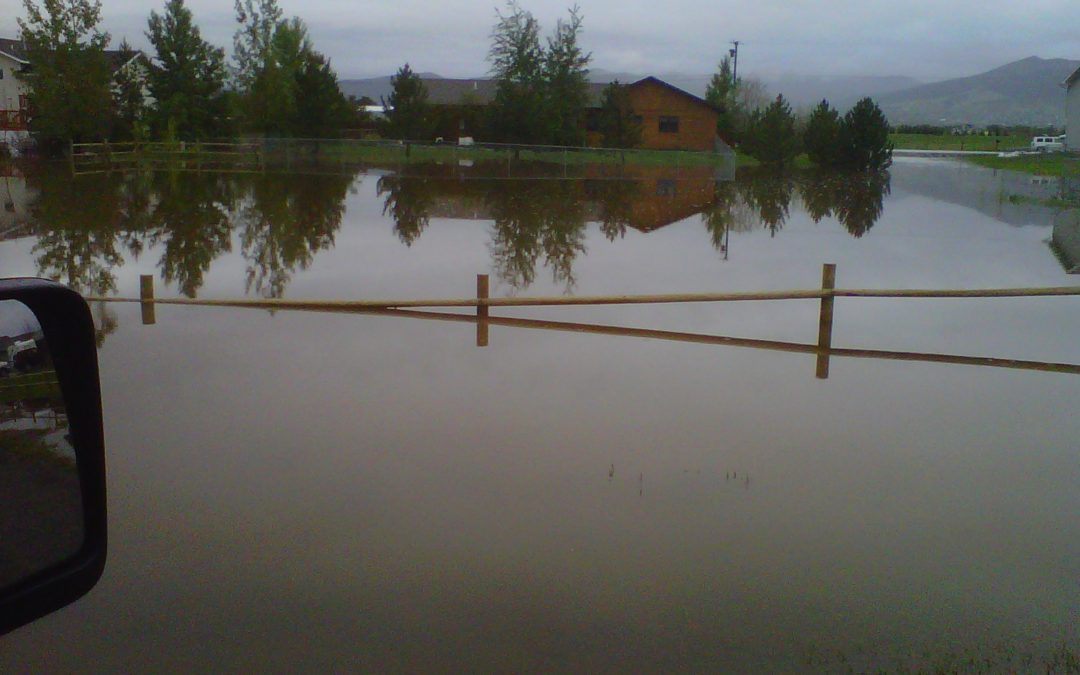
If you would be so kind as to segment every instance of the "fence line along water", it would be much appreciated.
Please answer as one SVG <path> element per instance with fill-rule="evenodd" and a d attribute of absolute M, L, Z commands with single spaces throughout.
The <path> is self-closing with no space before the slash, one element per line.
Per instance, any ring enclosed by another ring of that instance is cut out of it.
<path fill-rule="evenodd" d="M 676 170 L 685 167 L 712 167 L 722 179 L 733 178 L 736 164 L 735 153 L 728 151 L 713 152 L 495 143 L 473 143 L 466 145 L 409 140 L 244 138 L 193 142 L 130 142 L 73 143 L 68 147 L 71 170 L 77 174 L 137 167 L 155 168 L 161 166 L 214 170 L 241 167 L 264 169 L 314 163 L 329 164 L 370 163 L 397 166 L 415 162 L 439 162 L 467 166 L 475 162 L 502 163 L 508 173 L 520 163 L 539 162 L 562 167 L 565 172 L 571 166 L 589 164 L 607 164 L 617 168 L 629 165 L 670 167 Z"/>
<path fill-rule="evenodd" d="M 1080 286 L 1055 287 L 966 289 L 835 289 L 836 264 L 824 264 L 821 289 L 757 292 L 559 297 L 489 297 L 488 274 L 477 275 L 476 297 L 453 299 L 351 300 L 226 299 L 155 298 L 153 275 L 140 275 L 140 298 L 87 297 L 94 302 L 141 303 L 143 324 L 156 324 L 155 305 L 176 305 L 189 306 L 384 314 L 428 319 L 477 322 L 476 346 L 488 346 L 490 325 L 495 325 L 623 335 L 816 354 L 816 377 L 828 379 L 830 356 L 838 356 L 977 365 L 1080 374 L 1080 365 L 942 354 L 839 348 L 832 347 L 833 318 L 835 299 L 844 297 L 910 299 L 1007 298 L 1080 296 Z M 578 324 L 490 316 L 491 307 L 569 306 L 787 300 L 809 300 L 820 300 L 818 340 L 816 344 L 791 343 L 588 324 Z M 475 316 L 414 310 L 455 307 L 475 309 Z"/>

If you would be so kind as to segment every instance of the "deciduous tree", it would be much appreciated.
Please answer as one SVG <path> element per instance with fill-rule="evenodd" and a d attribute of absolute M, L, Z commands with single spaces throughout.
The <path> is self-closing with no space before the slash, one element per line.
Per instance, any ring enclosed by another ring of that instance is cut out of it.
<path fill-rule="evenodd" d="M 492 42 L 488 57 L 492 65 L 491 74 L 497 82 L 496 94 L 490 110 L 490 128 L 498 140 L 507 142 L 544 143 L 547 127 L 547 114 L 544 87 L 544 52 L 539 40 L 539 24 L 530 12 L 523 9 L 513 0 L 509 0 L 506 15 L 496 9 L 497 22 L 491 34 Z"/>
<path fill-rule="evenodd" d="M 559 19 L 553 36 L 548 39 L 544 60 L 543 74 L 549 119 L 548 142 L 559 145 L 584 145 L 584 124 L 588 98 L 588 64 L 591 59 L 591 53 L 584 53 L 577 42 L 582 28 L 582 18 L 579 7 L 575 6 L 569 10 L 569 20 Z"/>
<path fill-rule="evenodd" d="M 32 117 L 29 125 L 38 142 L 49 152 L 61 152 L 69 141 L 101 140 L 108 133 L 112 114 L 111 72 L 103 51 L 110 40 L 108 33 L 100 31 L 101 3 L 97 0 L 43 0 L 43 7 L 34 0 L 23 0 L 26 17 L 17 19 L 29 61 L 34 65 L 26 74 Z"/>

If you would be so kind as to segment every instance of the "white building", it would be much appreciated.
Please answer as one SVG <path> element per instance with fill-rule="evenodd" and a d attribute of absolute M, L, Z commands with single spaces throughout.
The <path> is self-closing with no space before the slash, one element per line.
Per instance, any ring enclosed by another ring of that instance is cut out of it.
<path fill-rule="evenodd" d="M 28 100 L 29 89 L 21 73 L 31 67 L 21 40 L 0 38 L 0 143 L 16 153 L 29 137 L 28 126 L 29 119 Z M 148 105 L 153 103 L 148 87 L 149 61 L 140 51 L 128 52 L 116 50 L 106 50 L 105 55 L 114 78 L 123 73 L 141 83 L 144 102 Z"/>
<path fill-rule="evenodd" d="M 22 140 L 28 137 L 27 124 L 27 87 L 20 75 L 29 65 L 20 41 L 0 38 L 0 143 L 16 148 Z"/>
<path fill-rule="evenodd" d="M 1080 67 L 1061 84 L 1066 88 L 1066 114 L 1065 118 L 1066 138 L 1066 149 L 1071 152 L 1080 152 Z"/>

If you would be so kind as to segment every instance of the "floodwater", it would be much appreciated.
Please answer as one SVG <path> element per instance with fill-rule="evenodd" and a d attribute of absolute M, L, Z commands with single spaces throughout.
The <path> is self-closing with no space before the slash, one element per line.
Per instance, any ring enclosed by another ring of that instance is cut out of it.
<path fill-rule="evenodd" d="M 818 341 L 818 300 L 714 304 L 493 308 L 491 316 L 665 331 L 630 335 L 493 323 L 481 348 L 475 323 L 416 316 L 157 306 L 155 325 L 143 325 L 138 304 L 92 303 L 98 321 L 110 491 L 110 556 L 102 581 L 84 600 L 0 640 L 2 671 L 776 671 L 966 667 L 971 657 L 990 670 L 1046 670 L 1080 651 L 1080 374 L 834 355 L 820 378 L 815 355 L 688 339 L 686 333 L 812 345 Z M 948 161 L 898 159 L 887 178 L 739 173 L 736 178 L 708 169 L 643 169 L 620 181 L 598 168 L 410 167 L 404 171 L 336 167 L 258 174 L 170 171 L 72 176 L 64 169 L 28 168 L 4 178 L 6 207 L 0 218 L 0 267 L 4 276 L 45 275 L 76 285 L 89 295 L 138 298 L 140 274 L 154 275 L 157 297 L 335 299 L 474 298 L 477 274 L 490 274 L 492 297 L 724 292 L 820 288 L 823 263 L 835 263 L 837 288 L 971 288 L 1075 285 L 1046 242 L 1060 210 L 1042 204 L 1053 185 Z M 1080 364 L 1080 297 L 1006 299 L 836 299 L 831 343 L 839 348 Z"/>

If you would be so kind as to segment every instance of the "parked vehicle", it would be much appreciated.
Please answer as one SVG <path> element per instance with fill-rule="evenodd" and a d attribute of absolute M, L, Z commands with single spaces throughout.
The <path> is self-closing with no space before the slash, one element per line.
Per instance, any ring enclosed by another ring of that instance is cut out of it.
<path fill-rule="evenodd" d="M 1065 148 L 1066 135 L 1059 136 L 1039 136 L 1033 137 L 1031 144 L 1031 150 L 1039 152 L 1063 152 Z"/>
<path fill-rule="evenodd" d="M 32 340 L 27 340 L 16 342 L 7 348 L 7 362 L 12 370 L 16 370 L 22 372 L 26 372 L 34 369 L 42 365 L 42 357 L 36 342 Z"/>

